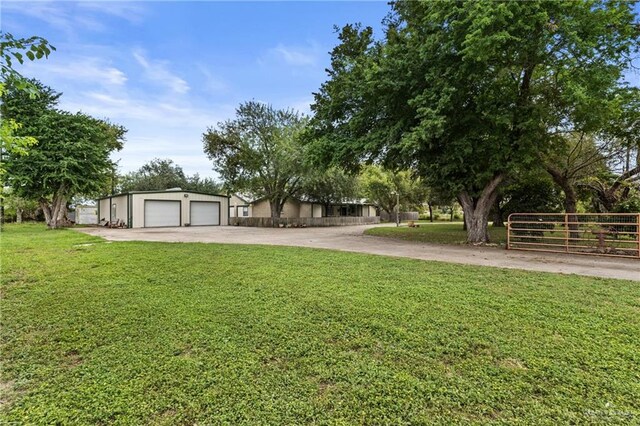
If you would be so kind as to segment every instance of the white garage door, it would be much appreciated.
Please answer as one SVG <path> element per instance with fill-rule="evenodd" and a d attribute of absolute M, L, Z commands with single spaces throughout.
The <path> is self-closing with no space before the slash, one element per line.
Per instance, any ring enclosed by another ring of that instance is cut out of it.
<path fill-rule="evenodd" d="M 190 222 L 191 226 L 203 226 L 220 225 L 220 202 L 212 202 L 192 201 L 190 204 Z"/>
<path fill-rule="evenodd" d="M 175 227 L 180 226 L 180 216 L 181 202 L 173 200 L 145 200 L 144 207 L 144 227 Z"/>

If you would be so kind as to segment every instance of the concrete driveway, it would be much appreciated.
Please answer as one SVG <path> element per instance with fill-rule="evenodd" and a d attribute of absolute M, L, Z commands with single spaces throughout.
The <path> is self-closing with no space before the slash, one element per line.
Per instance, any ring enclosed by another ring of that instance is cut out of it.
<path fill-rule="evenodd" d="M 379 237 L 363 235 L 364 231 L 370 227 L 386 225 L 369 225 L 365 226 L 352 226 L 317 228 L 256 228 L 229 226 L 209 227 L 153 228 L 121 229 L 95 228 L 77 228 L 81 232 L 102 237 L 111 241 L 134 241 L 188 242 L 251 244 L 295 246 L 338 250 L 455 263 L 506 268 L 624 279 L 640 281 L 640 260 L 631 259 L 510 251 L 504 249 L 487 247 L 475 247 L 418 243 Z"/>

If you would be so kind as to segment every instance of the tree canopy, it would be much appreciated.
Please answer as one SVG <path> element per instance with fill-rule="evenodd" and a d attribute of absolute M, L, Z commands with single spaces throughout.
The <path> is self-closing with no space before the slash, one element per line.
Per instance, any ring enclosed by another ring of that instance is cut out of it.
<path fill-rule="evenodd" d="M 398 201 L 399 199 L 401 209 L 405 211 L 413 209 L 419 209 L 423 203 L 427 201 L 428 189 L 420 178 L 415 176 L 411 171 L 407 170 L 394 172 L 381 167 L 372 165 L 367 167 L 362 170 L 361 179 L 362 192 L 369 202 L 391 215 L 396 211 Z"/>
<path fill-rule="evenodd" d="M 31 82 L 24 78 L 14 67 L 14 60 L 23 65 L 25 59 L 34 60 L 48 57 L 51 51 L 56 49 L 46 39 L 36 36 L 28 38 L 15 38 L 12 34 L 5 32 L 0 32 L 0 96 L 4 95 L 9 81 L 13 89 L 23 92 L 34 98 L 38 93 L 37 87 Z M 0 121 L 0 184 L 4 183 L 5 170 L 2 160 L 2 156 L 10 153 L 14 155 L 28 155 L 27 148 L 37 143 L 36 139 L 29 135 L 18 136 L 17 132 L 24 125 L 4 115 Z"/>
<path fill-rule="evenodd" d="M 7 181 L 15 195 L 28 199 L 37 200 L 40 204 L 49 227 L 55 228 L 65 224 L 67 203 L 75 196 L 80 195 L 90 196 L 98 194 L 102 190 L 104 182 L 111 175 L 114 165 L 110 158 L 112 151 L 121 149 L 126 130 L 120 126 L 79 113 L 74 114 L 54 109 L 60 95 L 51 89 L 36 82 L 31 83 L 40 90 L 36 97 L 30 97 L 21 90 L 8 90 L 3 97 L 2 114 L 25 124 L 19 131 L 35 137 L 39 143 L 28 148 L 28 156 L 9 155 L 7 159 Z"/>
<path fill-rule="evenodd" d="M 360 192 L 358 176 L 346 173 L 342 169 L 335 167 L 324 169 L 317 169 L 311 168 L 304 181 L 301 191 L 307 199 L 320 203 L 327 207 L 332 204 L 340 203 L 346 200 L 357 198 Z"/>
<path fill-rule="evenodd" d="M 221 191 L 221 185 L 209 178 L 202 178 L 197 174 L 190 176 L 183 171 L 182 167 L 175 163 L 170 159 L 158 159 L 156 158 L 145 164 L 138 170 L 118 177 L 118 192 L 157 190 L 164 190 L 172 188 L 211 193 L 217 193 Z"/>
<path fill-rule="evenodd" d="M 257 198 L 264 198 L 270 201 L 272 217 L 279 217 L 284 204 L 288 198 L 299 194 L 305 173 L 304 150 L 299 140 L 307 120 L 293 110 L 279 110 L 259 102 L 252 101 L 241 104 L 236 111 L 236 119 L 219 123 L 214 127 L 210 127 L 203 135 L 204 151 L 213 162 L 214 168 L 222 178 L 227 190 L 245 192 Z"/>
<path fill-rule="evenodd" d="M 620 93 L 629 94 L 621 78 L 638 46 L 639 36 L 631 3 L 604 1 L 588 2 L 478 2 L 474 1 L 442 2 L 399 1 L 392 3 L 392 13 L 386 24 L 384 39 L 375 40 L 371 29 L 349 24 L 339 32 L 340 44 L 333 49 L 329 79 L 315 95 L 311 150 L 316 160 L 351 165 L 363 161 L 378 161 L 398 167 L 411 167 L 441 192 L 456 194 L 464 210 L 469 242 L 488 242 L 487 218 L 501 184 L 514 171 L 539 165 L 541 154 L 550 151 L 564 134 L 575 131 L 598 133 L 623 119 L 620 104 Z"/>

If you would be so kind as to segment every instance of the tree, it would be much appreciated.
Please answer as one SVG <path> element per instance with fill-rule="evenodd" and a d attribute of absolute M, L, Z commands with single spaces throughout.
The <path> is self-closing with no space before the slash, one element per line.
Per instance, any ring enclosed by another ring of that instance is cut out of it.
<path fill-rule="evenodd" d="M 4 190 L 5 206 L 5 216 L 8 218 L 14 218 L 17 223 L 22 223 L 24 218 L 35 220 L 39 209 L 39 206 L 37 201 L 16 196 L 9 188 L 8 190 Z"/>
<path fill-rule="evenodd" d="M 513 171 L 533 167 L 539 160 L 539 153 L 548 151 L 566 131 L 598 132 L 621 117 L 616 96 L 623 88 L 621 77 L 638 45 L 639 34 L 636 29 L 631 3 L 602 1 L 590 2 L 431 2 L 398 1 L 392 4 L 393 12 L 386 25 L 384 40 L 375 41 L 370 28 L 348 25 L 339 33 L 340 44 L 333 50 L 329 79 L 315 95 L 312 150 L 317 159 L 348 164 L 364 160 L 414 168 L 433 187 L 446 193 L 454 192 L 463 208 L 470 243 L 488 242 L 487 221 L 499 188 Z"/>
<path fill-rule="evenodd" d="M 253 101 L 242 104 L 236 109 L 236 120 L 228 120 L 208 129 L 203 135 L 204 151 L 214 164 L 214 170 L 218 172 L 228 190 L 246 192 L 258 198 L 266 198 L 270 204 L 272 217 L 276 218 L 280 216 L 284 204 L 289 197 L 295 196 L 300 192 L 305 174 L 304 153 L 300 140 L 301 135 L 307 120 L 296 112 L 289 110 L 278 110 L 268 105 Z"/>
<path fill-rule="evenodd" d="M 75 195 L 89 195 L 96 194 L 103 188 L 103 182 L 110 176 L 113 164 L 109 157 L 112 151 L 121 149 L 125 131 L 122 127 L 79 113 L 75 114 L 54 110 L 47 110 L 31 124 L 38 141 L 37 145 L 30 147 L 28 157 L 11 155 L 7 162 L 8 182 L 15 194 L 21 197 L 38 200 L 43 211 L 47 223 L 50 228 L 57 228 L 66 224 L 66 214 L 67 204 Z"/>
<path fill-rule="evenodd" d="M 190 176 L 186 175 L 181 166 L 176 164 L 170 159 L 158 159 L 156 158 L 145 164 L 138 170 L 118 177 L 119 182 L 117 186 L 119 192 L 159 190 L 164 190 L 172 188 L 180 188 L 187 190 L 215 193 L 220 191 L 220 185 L 216 183 L 213 179 L 207 178 L 203 179 L 197 174 Z"/>
<path fill-rule="evenodd" d="M 319 169 L 312 169 L 309 175 L 304 181 L 301 191 L 308 199 L 319 203 L 325 206 L 325 211 L 328 211 L 330 205 L 342 202 L 346 199 L 356 198 L 358 194 L 358 177 L 346 173 L 341 169 L 333 167 L 325 170 Z"/>
<path fill-rule="evenodd" d="M 13 67 L 14 59 L 23 65 L 25 57 L 31 61 L 47 57 L 55 47 L 49 44 L 47 40 L 37 36 L 16 39 L 12 34 L 0 31 L 0 97 L 4 96 L 8 80 L 12 81 L 15 88 L 31 96 L 36 97 L 37 89 L 17 71 Z M 16 155 L 28 155 L 27 148 L 37 143 L 35 138 L 28 135 L 19 136 L 15 133 L 22 128 L 22 124 L 4 115 L 0 121 L 0 226 L 4 221 L 4 195 L 5 171 L 3 157 L 9 154 Z"/>
<path fill-rule="evenodd" d="M 416 177 L 408 170 L 394 172 L 385 169 L 379 166 L 372 165 L 363 169 L 361 176 L 361 184 L 363 192 L 368 201 L 385 211 L 391 216 L 395 216 L 399 200 L 402 209 L 406 211 L 413 208 L 418 208 L 426 199 L 428 191 L 420 178 Z"/>
<path fill-rule="evenodd" d="M 0 73 L 3 83 L 10 78 L 17 82 L 18 89 L 27 92 L 33 96 L 37 96 L 38 90 L 14 68 L 13 63 L 15 60 L 20 64 L 24 64 L 25 58 L 31 61 L 48 57 L 56 48 L 45 39 L 41 37 L 35 36 L 27 38 L 16 38 L 10 33 L 0 31 Z"/>
<path fill-rule="evenodd" d="M 603 143 L 598 143 L 593 136 L 582 133 L 578 135 L 570 134 L 565 136 L 564 141 L 556 145 L 552 155 L 545 157 L 544 167 L 555 183 L 564 192 L 564 212 L 569 213 L 576 213 L 578 201 L 578 186 L 607 171 L 606 163 L 608 158 L 614 155 L 618 148 L 613 148 Z"/>
<path fill-rule="evenodd" d="M 55 47 L 49 44 L 47 40 L 41 37 L 20 38 L 16 39 L 12 34 L 0 31 L 0 96 L 3 96 L 9 84 L 13 90 L 20 91 L 32 98 L 36 97 L 39 93 L 38 88 L 33 82 L 24 78 L 14 67 L 14 60 L 23 65 L 26 59 L 31 61 L 47 57 Z M 15 155 L 26 155 L 28 152 L 27 148 L 38 142 L 30 135 L 19 136 L 15 133 L 22 128 L 22 124 L 3 115 L 0 125 L 0 161 L 3 155 L 11 153 Z M 0 182 L 5 171 L 1 160 L 0 162 Z"/>
<path fill-rule="evenodd" d="M 563 195 L 554 184 L 550 177 L 542 169 L 534 169 L 519 174 L 517 178 L 509 180 L 500 191 L 500 211 L 504 218 L 513 213 L 533 212 L 546 213 L 555 213 L 563 211 Z"/>

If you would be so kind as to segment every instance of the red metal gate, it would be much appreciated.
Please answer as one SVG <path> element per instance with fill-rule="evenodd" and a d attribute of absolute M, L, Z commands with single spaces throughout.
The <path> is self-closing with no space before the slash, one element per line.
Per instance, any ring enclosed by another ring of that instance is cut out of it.
<path fill-rule="evenodd" d="M 636 213 L 621 214 L 607 213 L 603 214 L 587 213 L 564 214 L 548 213 L 514 213 L 509 216 L 507 228 L 507 248 L 510 249 L 592 255 L 640 258 L 640 214 Z"/>

